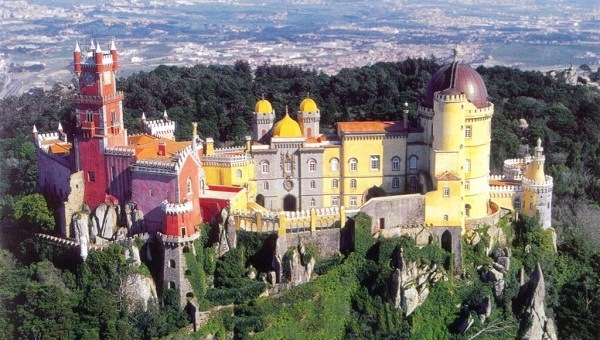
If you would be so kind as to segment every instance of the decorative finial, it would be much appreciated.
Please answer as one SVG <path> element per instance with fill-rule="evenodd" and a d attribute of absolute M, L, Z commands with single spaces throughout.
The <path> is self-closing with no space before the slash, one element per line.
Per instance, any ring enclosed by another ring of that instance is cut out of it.
<path fill-rule="evenodd" d="M 37 134 L 38 132 L 36 125 L 34 123 L 32 131 L 33 134 Z"/>
<path fill-rule="evenodd" d="M 57 130 L 62 133 L 63 132 L 63 128 L 60 122 L 58 124 L 58 129 Z"/>
<path fill-rule="evenodd" d="M 265 100 L 265 96 L 263 92 L 261 98 L 263 100 Z"/>
<path fill-rule="evenodd" d="M 458 44 L 455 44 L 454 51 L 453 50 L 454 54 L 454 62 L 457 62 L 458 61 L 459 53 Z"/>
<path fill-rule="evenodd" d="M 79 45 L 77 40 L 76 43 L 76 44 L 74 52 L 81 52 L 80 46 Z"/>
<path fill-rule="evenodd" d="M 288 115 L 288 107 L 286 104 L 285 109 L 285 113 L 287 117 Z"/>
<path fill-rule="evenodd" d="M 89 50 L 92 51 L 95 49 L 95 44 L 93 38 L 91 38 L 90 41 L 90 45 Z"/>
<path fill-rule="evenodd" d="M 110 50 L 112 50 L 110 51 L 116 50 L 115 39 L 113 38 L 111 42 Z"/>
<path fill-rule="evenodd" d="M 100 45 L 100 43 L 98 42 L 96 42 L 96 46 L 95 51 L 97 53 L 101 53 L 102 51 Z"/>
<path fill-rule="evenodd" d="M 540 148 L 541 148 L 541 142 L 542 144 L 541 138 L 538 138 L 537 143 L 537 147 Z"/>
<path fill-rule="evenodd" d="M 168 116 L 166 108 L 164 111 L 163 118 L 166 120 L 168 120 Z"/>
<path fill-rule="evenodd" d="M 307 92 L 307 98 L 310 98 L 310 92 Z"/>
<path fill-rule="evenodd" d="M 144 121 L 146 120 L 145 112 L 143 112 L 142 115 L 141 120 Z"/>

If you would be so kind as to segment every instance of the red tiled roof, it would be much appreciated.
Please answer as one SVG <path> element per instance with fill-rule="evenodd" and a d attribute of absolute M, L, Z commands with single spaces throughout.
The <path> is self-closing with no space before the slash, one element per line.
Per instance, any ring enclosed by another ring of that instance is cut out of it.
<path fill-rule="evenodd" d="M 450 172 L 447 171 L 435 177 L 439 180 L 460 180 L 460 177 L 457 175 L 451 172 Z"/>
<path fill-rule="evenodd" d="M 404 130 L 403 122 L 397 121 L 363 121 L 361 122 L 338 122 L 337 124 L 339 131 L 347 133 L 377 133 L 396 132 L 400 132 Z"/>
<path fill-rule="evenodd" d="M 138 159 L 155 160 L 167 160 L 174 153 L 183 149 L 192 143 L 189 141 L 178 142 L 168 139 L 160 138 L 144 134 L 139 134 L 137 135 L 133 135 L 128 137 L 129 146 L 135 147 L 135 152 Z M 158 155 L 158 147 L 159 143 L 165 143 L 166 149 L 166 155 Z"/>

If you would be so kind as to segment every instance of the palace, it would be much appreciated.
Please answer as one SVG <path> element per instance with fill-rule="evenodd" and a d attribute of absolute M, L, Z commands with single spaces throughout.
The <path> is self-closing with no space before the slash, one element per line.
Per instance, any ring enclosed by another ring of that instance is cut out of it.
<path fill-rule="evenodd" d="M 257 101 L 253 111 L 252 134 L 241 147 L 215 148 L 212 138 L 200 139 L 196 133 L 196 123 L 188 141 L 174 140 L 175 122 L 170 120 L 166 111 L 162 119 L 149 121 L 143 115 L 142 120 L 146 133 L 129 136 L 123 124 L 123 93 L 116 91 L 115 74 L 118 68 L 118 53 L 113 41 L 105 53 L 98 42 L 93 42 L 85 52 L 76 46 L 74 52 L 74 70 L 79 80 L 79 93 L 73 99 L 78 129 L 70 142 L 59 125 L 58 133 L 40 134 L 34 126 L 33 135 L 38 152 L 39 184 L 40 191 L 63 202 L 59 211 L 62 236 L 84 242 L 72 219 L 82 210 L 92 212 L 101 205 L 126 206 L 143 220 L 129 229 L 128 234 L 146 233 L 159 236 L 165 245 L 165 258 L 183 256 L 177 247 L 197 237 L 197 225 L 202 222 L 219 222 L 219 211 L 225 207 L 241 216 L 281 216 L 278 228 L 280 236 L 286 234 L 286 223 L 292 224 L 298 216 L 313 216 L 315 211 L 333 211 L 345 220 L 345 216 L 362 210 L 373 218 L 373 231 L 391 235 L 407 233 L 423 243 L 436 239 L 455 254 L 455 263 L 460 266 L 460 236 L 481 225 L 496 223 L 502 208 L 531 216 L 538 214 L 544 229 L 551 225 L 552 178 L 544 173 L 543 149 L 539 140 L 534 155 L 505 161 L 502 175 L 490 176 L 491 126 L 494 104 L 488 101 L 486 87 L 480 75 L 468 65 L 460 63 L 456 51 L 454 61 L 438 70 L 429 81 L 424 96 L 418 106 L 418 122 L 409 122 L 407 108 L 402 121 L 337 122 L 334 133 L 325 134 L 320 131 L 320 111 L 316 102 L 308 96 L 302 100 L 294 118 L 288 112 L 277 122 L 270 102 L 263 98 Z M 180 274 L 169 286 L 177 287 L 183 280 Z M 165 277 L 169 277 L 168 269 L 165 265 Z"/>

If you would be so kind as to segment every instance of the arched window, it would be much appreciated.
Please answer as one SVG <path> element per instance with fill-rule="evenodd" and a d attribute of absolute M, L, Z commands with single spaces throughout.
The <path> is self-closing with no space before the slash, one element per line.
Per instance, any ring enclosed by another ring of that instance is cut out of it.
<path fill-rule="evenodd" d="M 111 125 L 115 125 L 117 121 L 116 117 L 116 113 L 114 109 L 110 111 L 111 119 Z"/>
<path fill-rule="evenodd" d="M 370 158 L 370 170 L 379 170 L 380 168 L 380 156 L 376 155 L 371 155 Z"/>
<path fill-rule="evenodd" d="M 465 162 L 465 167 L 464 171 L 466 172 L 470 172 L 471 170 L 471 163 L 470 159 L 466 159 Z"/>
<path fill-rule="evenodd" d="M 357 171 L 357 166 L 358 162 L 356 158 L 351 158 L 349 161 L 349 167 L 350 171 Z"/>
<path fill-rule="evenodd" d="M 357 205 L 357 197 L 355 196 L 351 196 L 350 199 L 350 206 L 352 206 L 353 207 Z"/>
<path fill-rule="evenodd" d="M 332 158 L 330 161 L 330 167 L 331 171 L 335 171 L 335 172 L 339 171 L 339 159 L 337 158 Z"/>
<path fill-rule="evenodd" d="M 187 195 L 190 195 L 192 192 L 192 182 L 190 177 L 188 177 L 186 183 L 186 189 Z"/>
<path fill-rule="evenodd" d="M 93 121 L 93 114 L 92 110 L 88 109 L 86 112 L 86 121 L 89 122 Z"/>
<path fill-rule="evenodd" d="M 394 156 L 396 157 L 393 157 L 391 161 L 392 161 L 392 171 L 399 171 L 400 169 L 400 158 L 398 156 Z"/>
<path fill-rule="evenodd" d="M 332 179 L 332 188 L 337 189 L 339 187 L 339 183 L 338 179 Z"/>
<path fill-rule="evenodd" d="M 306 136 L 307 138 L 311 138 L 312 136 L 312 130 L 311 128 L 307 128 Z"/>
<path fill-rule="evenodd" d="M 472 129 L 471 125 L 467 125 L 465 128 L 465 138 L 471 138 L 472 136 Z"/>
<path fill-rule="evenodd" d="M 169 289 L 176 289 L 176 286 L 174 281 L 169 281 L 168 286 Z"/>
<path fill-rule="evenodd" d="M 269 189 L 269 182 L 264 182 L 263 185 L 263 190 L 268 191 Z"/>
<path fill-rule="evenodd" d="M 357 183 L 356 179 L 351 179 L 350 182 L 350 188 L 352 189 L 356 189 L 357 187 Z"/>
<path fill-rule="evenodd" d="M 264 174 L 268 174 L 269 172 L 269 162 L 265 160 L 260 163 L 261 165 L 261 172 Z"/>
<path fill-rule="evenodd" d="M 399 178 L 395 177 L 392 180 L 392 187 L 395 188 L 399 188 Z"/>
<path fill-rule="evenodd" d="M 520 210 L 521 208 L 521 202 L 520 198 L 516 198 L 514 202 L 514 209 L 516 210 Z"/>
<path fill-rule="evenodd" d="M 310 189 L 314 189 L 316 188 L 316 184 L 315 180 L 311 180 L 309 183 L 309 185 Z"/>
<path fill-rule="evenodd" d="M 310 159 L 308 162 L 308 168 L 309 172 L 315 172 L 316 170 L 316 163 L 317 163 L 315 159 Z"/>
<path fill-rule="evenodd" d="M 311 198 L 310 201 L 310 206 L 313 207 L 316 205 L 316 202 L 314 198 Z"/>
<path fill-rule="evenodd" d="M 241 179 L 243 174 L 242 170 L 241 169 L 237 169 L 236 171 L 236 175 L 238 179 Z"/>
<path fill-rule="evenodd" d="M 417 169 L 418 165 L 418 157 L 416 155 L 412 155 L 409 159 L 409 168 L 410 170 L 414 170 Z"/>
<path fill-rule="evenodd" d="M 176 263 L 174 259 L 170 259 L 169 262 L 169 268 L 176 268 Z"/>

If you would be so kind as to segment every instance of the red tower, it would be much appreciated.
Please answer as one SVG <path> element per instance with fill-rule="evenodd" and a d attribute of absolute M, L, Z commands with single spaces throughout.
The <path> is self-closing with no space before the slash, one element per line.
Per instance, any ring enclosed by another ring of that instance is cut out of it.
<path fill-rule="evenodd" d="M 115 74 L 118 66 L 117 61 L 117 51 L 113 41 L 108 54 L 103 52 L 98 42 L 92 42 L 90 47 L 84 54 L 77 43 L 74 52 L 74 69 L 79 81 L 79 94 L 74 97 L 74 108 L 76 112 L 78 129 L 76 140 L 76 170 L 84 170 L 85 186 L 84 202 L 93 209 L 101 203 L 105 201 L 107 190 L 112 179 L 111 176 L 115 176 L 106 165 L 104 151 L 106 147 L 127 146 L 127 135 L 123 125 L 123 118 L 122 107 L 123 93 L 116 91 Z"/>

